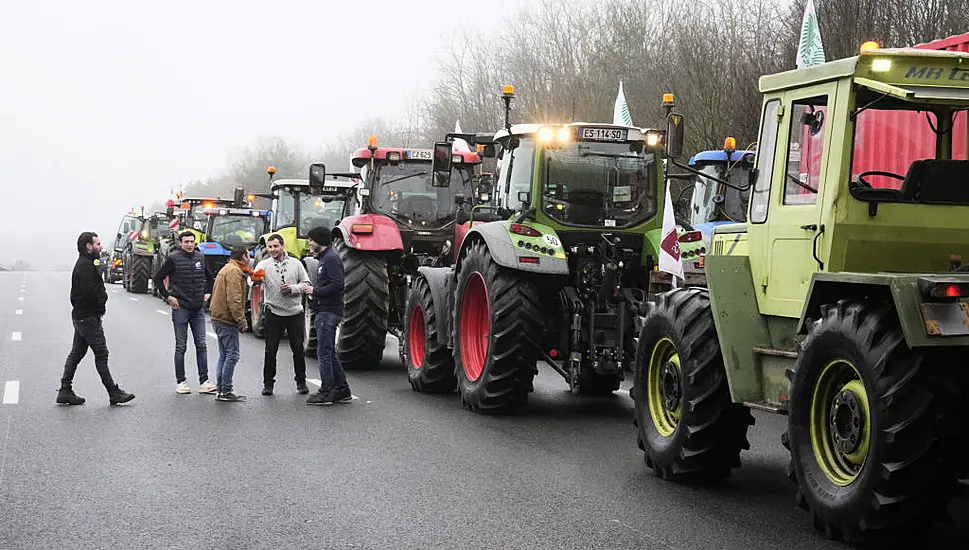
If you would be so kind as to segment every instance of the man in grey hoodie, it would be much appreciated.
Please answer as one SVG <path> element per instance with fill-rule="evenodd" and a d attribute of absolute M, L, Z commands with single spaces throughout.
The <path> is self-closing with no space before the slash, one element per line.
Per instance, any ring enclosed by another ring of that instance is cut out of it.
<path fill-rule="evenodd" d="M 283 238 L 278 234 L 274 234 L 267 238 L 267 246 L 270 257 L 259 262 L 255 269 L 265 272 L 265 277 L 262 283 L 264 300 L 267 307 L 263 321 L 265 330 L 264 387 L 261 395 L 272 395 L 277 368 L 276 362 L 278 349 L 283 329 L 287 331 L 293 359 L 297 391 L 301 394 L 307 394 L 305 360 L 303 351 L 305 315 L 303 305 L 303 290 L 310 286 L 309 277 L 301 261 L 288 255 L 284 247 Z"/>

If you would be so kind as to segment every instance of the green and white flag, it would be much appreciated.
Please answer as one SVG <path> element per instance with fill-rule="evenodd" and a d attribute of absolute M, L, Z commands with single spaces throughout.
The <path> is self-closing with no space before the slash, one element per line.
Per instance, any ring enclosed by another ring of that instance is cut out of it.
<path fill-rule="evenodd" d="M 633 126 L 633 122 L 631 116 L 625 97 L 623 89 L 622 81 L 620 81 L 619 89 L 615 103 L 614 110 L 614 117 L 613 124 L 620 125 Z"/>
<path fill-rule="evenodd" d="M 813 0 L 808 0 L 802 20 L 798 49 L 796 58 L 797 68 L 807 67 L 821 64 L 825 62 L 825 57 L 819 27 L 819 23 L 814 5 Z"/>

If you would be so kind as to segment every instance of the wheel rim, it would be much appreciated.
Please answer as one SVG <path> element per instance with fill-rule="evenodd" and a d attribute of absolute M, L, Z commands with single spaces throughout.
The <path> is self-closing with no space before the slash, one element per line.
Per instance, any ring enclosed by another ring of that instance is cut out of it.
<path fill-rule="evenodd" d="M 419 304 L 415 304 L 411 312 L 408 337 L 410 356 L 410 363 L 413 368 L 418 369 L 422 366 L 424 360 L 425 352 L 426 333 L 425 328 L 425 320 L 423 312 Z"/>
<path fill-rule="evenodd" d="M 682 410 L 682 373 L 679 356 L 675 346 L 670 338 L 662 338 L 655 345 L 649 361 L 647 380 L 647 400 L 651 417 L 655 427 L 661 436 L 666 437 L 672 436 L 676 429 Z"/>
<path fill-rule="evenodd" d="M 858 370 L 849 361 L 838 359 L 826 364 L 816 382 L 811 402 L 810 421 L 810 434 L 813 451 L 820 469 L 831 482 L 839 486 L 846 486 L 856 480 L 866 463 L 870 445 L 871 423 L 870 408 L 866 390 Z"/>
<path fill-rule="evenodd" d="M 461 303 L 460 338 L 462 366 L 467 377 L 472 382 L 478 380 L 483 370 L 487 355 L 490 338 L 490 310 L 487 290 L 481 273 L 475 272 L 470 275 L 463 294 Z"/>

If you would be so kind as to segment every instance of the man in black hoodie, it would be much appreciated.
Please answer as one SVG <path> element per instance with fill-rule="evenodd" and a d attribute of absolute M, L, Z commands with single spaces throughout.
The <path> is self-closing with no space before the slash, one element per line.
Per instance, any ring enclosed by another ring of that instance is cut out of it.
<path fill-rule="evenodd" d="M 321 387 L 318 393 L 307 399 L 307 405 L 331 405 L 335 403 L 351 403 L 353 398 L 346 376 L 338 357 L 335 344 L 335 332 L 342 320 L 344 312 L 344 265 L 338 253 L 331 248 L 331 236 L 329 228 L 315 227 L 308 232 L 308 245 L 318 261 L 318 265 L 314 286 L 308 286 L 303 290 L 311 299 L 317 338 L 317 356 L 321 380 Z"/>
<path fill-rule="evenodd" d="M 58 404 L 79 405 L 85 403 L 85 399 L 75 394 L 72 388 L 73 379 L 78 365 L 90 347 L 94 353 L 96 369 L 109 395 L 109 400 L 112 405 L 130 402 L 135 396 L 122 390 L 113 380 L 108 367 L 108 353 L 102 323 L 107 297 L 102 276 L 94 263 L 99 257 L 101 249 L 99 237 L 94 232 L 82 232 L 77 241 L 79 256 L 72 274 L 71 302 L 73 306 L 72 317 L 75 330 L 72 349 L 67 358 L 56 401 Z"/>

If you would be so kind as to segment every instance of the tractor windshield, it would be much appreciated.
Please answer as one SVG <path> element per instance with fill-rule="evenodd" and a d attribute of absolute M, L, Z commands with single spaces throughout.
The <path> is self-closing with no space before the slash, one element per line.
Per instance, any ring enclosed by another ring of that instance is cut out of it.
<path fill-rule="evenodd" d="M 717 221 L 743 222 L 746 218 L 746 212 L 749 196 L 749 189 L 742 191 L 722 185 L 711 179 L 701 176 L 696 176 L 690 208 L 690 224 L 695 227 L 701 224 Z M 751 164 L 743 162 L 731 163 L 728 168 L 725 163 L 720 162 L 698 166 L 700 172 L 726 181 L 739 188 L 747 188 Z"/>
<path fill-rule="evenodd" d="M 386 164 L 379 167 L 371 195 L 371 199 L 376 210 L 408 224 L 431 228 L 440 227 L 452 221 L 455 213 L 454 198 L 455 193 L 464 193 L 467 197 L 471 190 L 471 168 L 464 166 L 454 166 L 449 187 L 434 187 L 431 183 L 431 162 L 408 162 L 395 165 Z"/>
<path fill-rule="evenodd" d="M 303 194 L 300 199 L 299 212 L 300 221 L 298 227 L 300 236 L 305 237 L 312 228 L 323 227 L 329 230 L 339 223 L 343 216 L 345 201 L 342 197 L 323 197 L 315 195 Z"/>
<path fill-rule="evenodd" d="M 264 218 L 248 215 L 226 215 L 222 216 L 213 216 L 211 230 L 206 236 L 208 240 L 217 242 L 228 248 L 234 246 L 245 246 L 250 247 L 256 244 L 259 237 L 264 231 Z"/>
<path fill-rule="evenodd" d="M 969 204 L 969 163 L 967 159 L 967 105 L 926 105 L 885 98 L 881 100 L 869 99 L 875 105 L 858 113 L 855 119 L 853 148 L 849 187 L 855 198 L 868 202 L 874 201 Z M 863 94 L 859 93 L 858 105 L 866 104 Z"/>
<path fill-rule="evenodd" d="M 656 184 L 653 167 L 653 153 L 643 153 L 643 142 L 625 143 L 575 142 L 563 147 L 545 150 L 545 182 L 541 206 L 546 215 L 564 224 L 591 227 L 628 227 L 645 221 L 656 213 Z"/>

